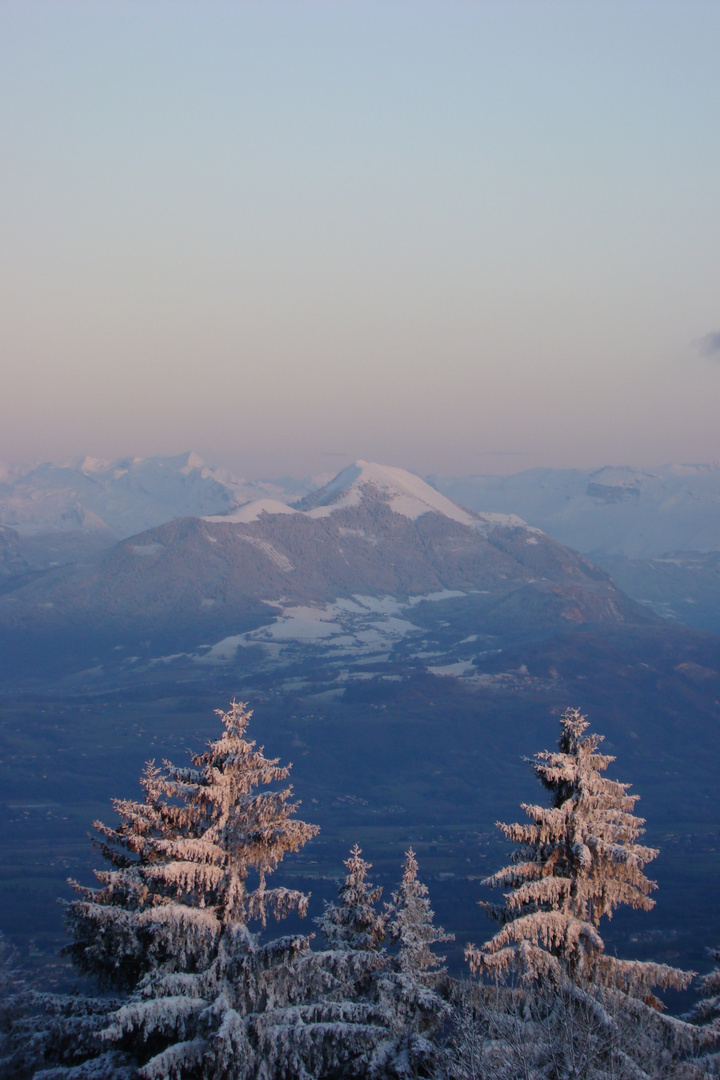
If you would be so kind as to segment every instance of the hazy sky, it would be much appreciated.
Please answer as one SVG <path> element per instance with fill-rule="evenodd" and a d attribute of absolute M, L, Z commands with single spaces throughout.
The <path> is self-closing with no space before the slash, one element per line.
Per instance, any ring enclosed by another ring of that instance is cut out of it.
<path fill-rule="evenodd" d="M 178 452 L 189 448 L 249 476 L 325 472 L 360 457 L 437 473 L 512 472 L 535 465 L 647 464 L 720 459 L 720 5 L 714 0 L 583 1 L 325 0 L 166 0 L 4 0 L 0 6 L 0 459 L 10 461 Z"/>

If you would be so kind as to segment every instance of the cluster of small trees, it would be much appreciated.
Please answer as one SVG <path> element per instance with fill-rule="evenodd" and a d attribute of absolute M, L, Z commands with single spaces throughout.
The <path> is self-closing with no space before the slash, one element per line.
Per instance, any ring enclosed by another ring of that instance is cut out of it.
<path fill-rule="evenodd" d="M 485 882 L 504 891 L 504 903 L 484 906 L 500 927 L 488 943 L 466 949 L 471 979 L 451 980 L 433 946 L 453 939 L 436 924 L 413 850 L 407 852 L 401 883 L 383 908 L 357 845 L 350 854 L 338 896 L 317 920 L 322 948 L 312 947 L 310 936 L 288 935 L 265 942 L 249 927 L 308 911 L 305 893 L 267 883 L 285 855 L 297 851 L 319 831 L 298 819 L 286 769 L 246 738 L 250 712 L 238 702 L 221 715 L 223 733 L 185 767 L 148 765 L 142 777 L 142 801 L 116 800 L 117 825 L 96 824 L 96 842 L 107 863 L 92 889 L 75 884 L 76 898 L 66 906 L 70 956 L 77 970 L 91 979 L 96 990 L 66 996 L 14 990 L 7 969 L 0 1066 L 3 1076 L 47 1080 L 306 1080 L 435 1078 L 439 1080 L 699 1077 L 719 1074 L 712 1047 L 720 1024 L 720 968 L 704 979 L 700 1004 L 690 1022 L 664 1016 L 656 989 L 687 987 L 693 975 L 664 965 L 619 960 L 606 954 L 598 926 L 621 903 L 648 910 L 653 886 L 642 871 L 658 852 L 639 843 L 643 823 L 633 812 L 637 797 L 603 775 L 611 762 L 577 710 L 565 711 L 557 753 L 541 752 L 530 762 L 549 795 L 549 806 L 524 806 L 529 822 L 500 827 L 516 846 L 510 864 Z"/>

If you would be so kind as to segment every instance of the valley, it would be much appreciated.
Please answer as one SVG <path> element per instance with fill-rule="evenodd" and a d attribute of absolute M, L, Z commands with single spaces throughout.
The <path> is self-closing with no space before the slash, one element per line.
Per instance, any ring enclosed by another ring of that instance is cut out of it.
<path fill-rule="evenodd" d="M 440 921 L 458 934 L 450 953 L 453 970 L 461 970 L 463 944 L 486 936 L 490 928 L 477 905 L 481 878 L 503 863 L 507 847 L 493 823 L 518 818 L 520 802 L 538 797 L 523 757 L 555 743 L 557 718 L 568 703 L 582 707 L 617 759 L 617 776 L 632 783 L 648 825 L 648 842 L 659 847 L 657 908 L 650 914 L 620 914 L 605 936 L 618 952 L 702 967 L 704 945 L 720 938 L 720 924 L 711 899 L 720 877 L 717 770 L 720 753 L 720 638 L 668 621 L 620 591 L 601 569 L 514 515 L 467 511 L 403 470 L 359 464 L 293 506 L 265 497 L 229 511 L 164 523 L 73 563 L 10 577 L 0 598 L 3 706 L 0 727 L 3 928 L 38 969 L 55 956 L 63 935 L 57 896 L 68 898 L 67 876 L 88 882 L 99 857 L 85 838 L 92 820 L 111 817 L 110 797 L 137 795 L 137 778 L 147 758 L 176 760 L 214 736 L 214 711 L 235 697 L 255 708 L 254 735 L 271 755 L 295 762 L 292 777 L 306 819 L 321 825 L 321 836 L 282 869 L 313 892 L 313 913 L 332 895 L 348 849 L 358 841 L 388 894 L 408 844 L 415 848 Z M 66 979 L 66 965 L 54 959 L 55 979 Z"/>

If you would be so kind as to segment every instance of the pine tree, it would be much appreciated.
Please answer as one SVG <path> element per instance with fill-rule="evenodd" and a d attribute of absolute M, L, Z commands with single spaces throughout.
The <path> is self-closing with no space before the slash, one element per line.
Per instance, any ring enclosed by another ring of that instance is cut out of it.
<path fill-rule="evenodd" d="M 690 1013 L 690 1019 L 696 1024 L 710 1027 L 720 1035 L 720 949 L 712 948 L 707 951 L 713 959 L 718 962 L 712 971 L 698 980 L 701 998 Z"/>
<path fill-rule="evenodd" d="M 454 936 L 433 924 L 434 913 L 431 909 L 427 887 L 418 880 L 418 865 L 413 849 L 408 849 L 402 879 L 398 891 L 392 893 L 392 902 L 387 909 L 387 914 L 389 937 L 399 945 L 397 961 L 400 972 L 427 984 L 431 984 L 446 970 L 442 965 L 444 958 L 436 956 L 429 947 L 434 944 L 454 941 Z"/>
<path fill-rule="evenodd" d="M 262 944 L 240 924 L 230 924 L 221 938 L 215 958 L 206 969 L 190 976 L 182 972 L 159 974 L 146 978 L 124 1006 L 113 1014 L 102 1038 L 138 1063 L 138 1080 L 285 1080 L 291 1077 L 319 1078 L 352 1075 L 366 1076 L 365 1062 L 370 1060 L 382 1031 L 380 1020 L 368 1005 L 348 998 L 346 987 L 357 979 L 357 965 L 350 954 L 312 953 L 307 937 L 285 937 Z"/>
<path fill-rule="evenodd" d="M 287 937 L 261 944 L 247 923 L 307 910 L 308 896 L 296 890 L 268 887 L 267 879 L 287 853 L 299 850 L 318 830 L 296 819 L 291 789 L 267 787 L 286 780 L 290 769 L 266 758 L 245 735 L 251 713 L 235 702 L 222 714 L 223 734 L 184 769 L 166 762 L 161 770 L 150 763 L 142 779 L 143 802 L 116 801 L 120 824 L 112 828 L 97 823 L 98 843 L 111 868 L 97 873 L 99 887 L 84 890 L 68 907 L 67 922 L 73 937 L 70 952 L 79 969 L 126 991 L 124 1001 L 81 998 L 40 1001 L 51 1021 L 45 1025 L 42 1048 L 48 1078 L 122 1080 L 247 1080 L 344 1074 L 347 1064 L 364 1060 L 378 1041 L 378 1022 L 369 1004 L 353 1001 L 347 987 L 355 987 L 365 966 L 354 954 L 340 951 L 313 954 L 307 937 Z"/>
<path fill-rule="evenodd" d="M 78 970 L 93 975 L 102 986 L 130 990 L 149 971 L 183 962 L 186 966 L 197 967 L 207 961 L 212 952 L 219 927 L 218 921 L 202 908 L 177 902 L 176 890 L 169 889 L 163 879 L 164 868 L 171 864 L 162 846 L 181 837 L 177 807 L 160 798 L 162 772 L 149 762 L 140 781 L 145 797 L 143 803 L 120 798 L 112 801 L 120 822 L 116 827 L 109 827 L 98 821 L 93 824 L 97 834 L 94 843 L 110 865 L 110 869 L 94 871 L 100 887 L 88 888 L 72 883 L 80 898 L 66 905 L 66 925 L 73 939 L 66 949 Z M 176 955 L 180 941 L 185 952 L 183 960 Z M 178 922 L 182 923 L 182 934 L 178 934 Z"/>
<path fill-rule="evenodd" d="M 547 980 L 530 986 L 467 982 L 459 987 L 444 1057 L 443 1080 L 581 1080 L 699 1080 L 709 1075 L 695 1066 L 696 1041 L 690 1026 L 664 1016 L 637 999 L 600 986 L 583 989 L 567 980 L 559 984 Z"/>
<path fill-rule="evenodd" d="M 339 903 L 326 903 L 323 915 L 316 920 L 330 949 L 377 953 L 385 939 L 387 918 L 376 910 L 375 905 L 381 898 L 383 888 L 375 888 L 365 881 L 368 870 L 373 866 L 362 858 L 361 850 L 356 843 L 344 864 L 347 870 L 346 878 L 338 891 Z"/>
<path fill-rule="evenodd" d="M 189 972 L 205 966 L 214 952 L 218 935 L 226 924 L 254 917 L 265 923 L 269 909 L 279 919 L 294 909 L 304 915 L 308 899 L 298 891 L 266 888 L 266 879 L 287 852 L 296 851 L 319 830 L 293 818 L 296 809 L 289 787 L 279 791 L 255 790 L 286 779 L 290 770 L 267 758 L 244 736 L 252 713 L 235 701 L 228 712 L 217 711 L 225 729 L 220 739 L 210 744 L 204 753 L 192 755 L 192 767 L 176 767 L 167 761 L 161 771 L 150 761 L 141 780 L 145 801 L 115 800 L 113 804 L 121 823 L 113 828 L 96 821 L 97 845 L 112 868 L 96 872 L 100 888 L 74 887 L 81 897 L 67 906 L 66 921 L 73 940 L 68 950 L 78 968 L 96 976 L 101 983 L 132 988 L 147 971 L 181 968 Z M 248 877 L 255 876 L 255 887 L 248 890 Z"/>
<path fill-rule="evenodd" d="M 338 892 L 338 903 L 326 904 L 323 916 L 318 921 L 332 955 L 353 957 L 357 965 L 356 981 L 346 991 L 354 1005 L 365 1008 L 376 1027 L 373 1045 L 354 1065 L 361 1075 L 386 1080 L 403 1080 L 432 1074 L 439 1060 L 434 1036 L 449 1009 L 435 987 L 443 972 L 442 961 L 430 951 L 430 944 L 453 939 L 434 925 L 426 887 L 417 880 L 417 863 L 412 852 L 407 854 L 402 883 L 382 915 L 376 908 L 383 892 L 365 880 L 372 865 L 364 860 L 356 844 L 345 863 L 347 875 Z M 387 935 L 399 945 L 397 955 L 389 955 L 383 945 Z"/>
<path fill-rule="evenodd" d="M 451 983 L 445 976 L 444 957 L 439 957 L 430 949 L 433 944 L 452 941 L 455 937 L 435 925 L 427 888 L 418 878 L 418 864 L 411 848 L 406 855 L 400 887 L 393 893 L 385 913 L 388 936 L 399 948 L 378 979 L 378 991 L 389 1019 L 388 1025 L 392 1034 L 383 1047 L 388 1074 L 399 1076 L 435 1075 L 441 1057 L 434 1037 L 450 1011 L 447 998 Z"/>
<path fill-rule="evenodd" d="M 700 998 L 688 1015 L 687 1019 L 698 1028 L 698 1036 L 700 1047 L 700 1055 L 696 1060 L 698 1067 L 702 1069 L 702 1076 L 720 1077 L 720 1052 L 718 1052 L 718 1044 L 720 1040 L 720 964 L 718 962 L 712 971 L 698 980 Z M 720 962 L 720 951 L 717 947 L 706 950 L 715 961 Z"/>
<path fill-rule="evenodd" d="M 628 794 L 629 785 L 607 779 L 602 775 L 615 758 L 598 752 L 602 737 L 587 732 L 588 722 L 577 709 L 567 709 L 562 717 L 558 752 L 540 752 L 530 762 L 539 780 L 550 794 L 550 806 L 522 805 L 531 824 L 498 824 L 506 837 L 518 844 L 510 865 L 485 880 L 485 886 L 508 889 L 503 905 L 483 904 L 490 916 L 501 922 L 501 930 L 482 947 L 468 946 L 466 953 L 472 971 L 500 977 L 513 971 L 530 980 L 549 976 L 560 982 L 565 977 L 577 984 L 598 982 L 659 1005 L 651 992 L 652 987 L 684 988 L 692 975 L 664 965 L 617 960 L 606 955 L 598 927 L 602 916 L 610 917 L 620 903 L 648 911 L 655 905 L 649 894 L 656 886 L 642 872 L 658 851 L 637 843 L 645 822 L 632 813 L 638 796 Z"/>

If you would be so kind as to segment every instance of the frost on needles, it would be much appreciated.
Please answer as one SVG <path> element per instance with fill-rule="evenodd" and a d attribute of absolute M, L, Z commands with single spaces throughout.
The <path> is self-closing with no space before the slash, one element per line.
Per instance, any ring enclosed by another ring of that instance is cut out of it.
<path fill-rule="evenodd" d="M 653 1080 L 718 1076 L 718 971 L 705 978 L 692 1024 L 663 1015 L 655 988 L 686 988 L 692 974 L 659 964 L 608 957 L 598 927 L 620 904 L 649 911 L 654 885 L 643 872 L 658 852 L 640 843 L 644 822 L 633 813 L 638 797 L 604 775 L 612 761 L 580 712 L 570 708 L 562 716 L 558 751 L 538 753 L 529 763 L 549 796 L 548 805 L 524 805 L 528 822 L 499 826 L 515 847 L 510 863 L 484 882 L 505 892 L 503 903 L 483 905 L 500 928 L 484 945 L 467 947 L 471 979 L 451 979 L 434 947 L 454 939 L 436 924 L 414 851 L 407 850 L 401 881 L 381 910 L 381 890 L 368 881 L 369 864 L 356 844 L 348 857 L 336 899 L 317 920 L 320 936 L 287 935 L 264 941 L 251 929 L 308 909 L 308 895 L 270 880 L 285 856 L 299 851 L 319 830 L 299 820 L 286 768 L 246 737 L 251 712 L 235 701 L 221 716 L 222 734 L 185 766 L 148 764 L 141 779 L 142 800 L 116 800 L 117 825 L 96 824 L 95 844 L 107 862 L 93 889 L 75 884 L 76 897 L 65 906 L 74 968 L 95 981 L 98 993 L 52 994 L 23 988 L 7 958 L 0 965 L 8 1005 L 0 1010 L 0 1075 L 17 1080 L 384 1080 L 571 1080 Z"/>
<path fill-rule="evenodd" d="M 309 898 L 299 891 L 268 887 L 267 879 L 288 852 L 297 852 L 319 829 L 296 819 L 291 787 L 268 791 L 268 786 L 286 780 L 290 769 L 266 758 L 245 735 L 251 713 L 234 701 L 227 713 L 219 712 L 225 730 L 203 753 L 192 755 L 190 767 L 177 767 L 167 761 L 160 770 L 150 761 L 141 779 L 144 802 L 113 801 L 121 823 L 112 829 L 96 821 L 97 843 L 112 869 L 96 872 L 100 888 L 88 889 L 75 885 L 79 897 L 68 906 L 67 924 L 74 941 L 68 950 L 78 968 L 96 976 L 104 985 L 133 986 L 146 971 L 198 970 L 208 963 L 225 928 L 258 918 L 264 926 L 269 912 L 278 920 L 294 910 L 304 916 Z"/>
<path fill-rule="evenodd" d="M 522 805 L 530 823 L 498 824 L 506 837 L 517 845 L 509 865 L 484 880 L 486 887 L 507 889 L 503 904 L 483 904 L 490 916 L 502 924 L 497 934 L 482 947 L 468 946 L 466 955 L 473 972 L 503 975 L 512 969 L 525 979 L 570 979 L 575 983 L 599 981 L 632 996 L 648 999 L 654 987 L 684 989 L 692 976 L 666 965 L 619 960 L 606 954 L 598 928 L 602 916 L 610 917 L 620 904 L 648 911 L 655 905 L 649 894 L 657 886 L 644 875 L 644 866 L 657 856 L 658 851 L 638 843 L 645 821 L 632 813 L 639 796 L 628 794 L 629 785 L 607 779 L 602 775 L 615 759 L 598 751 L 603 737 L 587 733 L 588 722 L 578 709 L 567 709 L 562 716 L 558 752 L 542 751 L 529 761 L 544 788 L 550 793 L 549 806 Z"/>
<path fill-rule="evenodd" d="M 287 936 L 262 944 L 247 924 L 307 911 L 308 896 L 296 890 L 270 887 L 267 880 L 287 853 L 297 851 L 319 830 L 297 819 L 291 787 L 271 787 L 285 781 L 290 770 L 267 758 L 245 736 L 251 713 L 235 701 L 221 717 L 224 731 L 203 753 L 192 755 L 190 767 L 148 765 L 142 779 L 143 802 L 116 801 L 120 825 L 111 828 L 96 822 L 97 843 L 111 868 L 97 872 L 97 888 L 75 887 L 79 896 L 67 906 L 67 925 L 73 940 L 68 949 L 76 967 L 123 997 L 66 1000 L 50 995 L 34 999 L 48 1018 L 24 1044 L 28 1061 L 51 1067 L 24 1073 L 45 1079 L 102 1077 L 108 1080 L 257 1080 L 264 1078 L 344 1075 L 348 1067 L 358 1076 L 389 1029 L 389 1015 L 370 1001 L 357 1000 L 355 990 L 366 966 L 365 953 L 312 952 L 308 936 Z"/>

